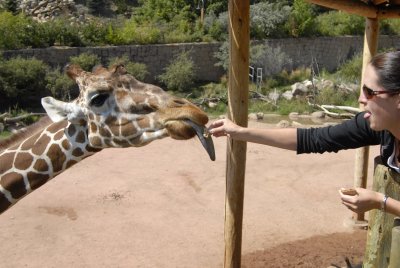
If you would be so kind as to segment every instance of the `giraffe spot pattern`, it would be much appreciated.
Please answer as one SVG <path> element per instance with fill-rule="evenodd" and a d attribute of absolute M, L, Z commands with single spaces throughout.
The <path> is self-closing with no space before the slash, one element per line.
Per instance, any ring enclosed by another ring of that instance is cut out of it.
<path fill-rule="evenodd" d="M 54 140 L 59 141 L 57 140 L 61 140 L 64 136 L 64 130 L 59 130 L 61 131 L 58 131 L 54 137 Z"/>
<path fill-rule="evenodd" d="M 75 141 L 82 144 L 86 142 L 86 135 L 83 131 L 79 131 L 75 139 Z"/>
<path fill-rule="evenodd" d="M 83 155 L 84 153 L 81 148 L 77 147 L 79 148 L 75 148 L 72 152 L 72 155 L 76 157 L 79 157 Z"/>
<path fill-rule="evenodd" d="M 16 157 L 14 163 L 14 167 L 21 170 L 25 170 L 29 168 L 34 160 L 32 155 L 28 153 L 24 152 L 19 152 Z"/>
<path fill-rule="evenodd" d="M 51 160 L 51 161 L 53 168 L 53 172 L 58 172 L 62 170 L 64 162 L 66 161 L 66 156 L 61 149 L 57 144 L 52 144 L 49 149 L 47 153 L 47 155 Z"/>
<path fill-rule="evenodd" d="M 0 174 L 2 174 L 8 170 L 10 170 L 13 166 L 13 161 L 15 154 L 15 152 L 11 152 L 9 153 L 4 153 L 4 154 L 0 156 L 0 164 L 1 162 L 0 169 Z"/>
<path fill-rule="evenodd" d="M 90 143 L 92 146 L 99 147 L 102 145 L 102 141 L 99 137 L 95 136 L 94 137 L 90 137 Z"/>
<path fill-rule="evenodd" d="M 47 146 L 50 141 L 50 137 L 44 134 L 39 139 L 35 144 L 31 150 L 33 154 L 38 155 L 42 155 L 47 147 Z"/>
<path fill-rule="evenodd" d="M 98 128 L 97 129 L 97 125 L 95 123 L 91 122 L 90 125 L 90 129 L 92 133 L 96 133 Z"/>
<path fill-rule="evenodd" d="M 15 172 L 11 172 L 2 176 L 1 181 L 1 186 L 8 191 L 12 193 L 12 197 L 16 199 L 20 198 L 26 194 L 27 193 L 25 184 L 23 179 L 23 175 Z"/>
<path fill-rule="evenodd" d="M 42 159 L 37 159 L 33 167 L 36 171 L 40 172 L 44 172 L 48 171 L 49 167 L 46 161 Z"/>
<path fill-rule="evenodd" d="M 44 174 L 41 174 L 33 172 L 28 172 L 27 177 L 30 184 L 31 189 L 34 190 L 38 188 L 47 182 L 49 178 L 49 176 Z"/>
<path fill-rule="evenodd" d="M 65 129 L 67 127 L 68 121 L 66 120 L 62 120 L 64 121 L 57 122 L 50 125 L 47 129 L 48 132 L 53 133 L 53 134 L 58 132 L 61 129 Z"/>
<path fill-rule="evenodd" d="M 3 212 L 9 208 L 12 204 L 1 191 L 0 194 L 0 213 Z"/>
<path fill-rule="evenodd" d="M 72 166 L 76 164 L 77 162 L 78 161 L 71 160 L 69 161 L 68 161 L 66 165 L 66 169 L 67 169 Z"/>
<path fill-rule="evenodd" d="M 38 133 L 34 135 L 28 139 L 24 142 L 23 143 L 21 146 L 21 150 L 27 151 L 27 150 L 31 149 L 39 137 L 41 133 Z"/>
<path fill-rule="evenodd" d="M 66 138 L 65 140 L 63 140 L 61 144 L 62 146 L 65 150 L 69 150 L 71 147 L 69 142 Z"/>
<path fill-rule="evenodd" d="M 76 127 L 72 124 L 68 127 L 68 134 L 71 138 L 72 137 L 74 136 L 76 131 Z"/>

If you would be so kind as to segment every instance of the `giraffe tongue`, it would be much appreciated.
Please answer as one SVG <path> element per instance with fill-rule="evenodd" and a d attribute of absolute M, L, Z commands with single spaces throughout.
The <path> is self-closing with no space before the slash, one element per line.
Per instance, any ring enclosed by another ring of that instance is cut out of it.
<path fill-rule="evenodd" d="M 206 131 L 205 127 L 198 125 L 195 123 L 187 119 L 185 119 L 184 122 L 190 125 L 195 131 L 203 146 L 206 150 L 209 155 L 210 159 L 213 161 L 215 161 L 215 151 L 213 142 L 211 136 L 211 134 L 209 134 Z"/>

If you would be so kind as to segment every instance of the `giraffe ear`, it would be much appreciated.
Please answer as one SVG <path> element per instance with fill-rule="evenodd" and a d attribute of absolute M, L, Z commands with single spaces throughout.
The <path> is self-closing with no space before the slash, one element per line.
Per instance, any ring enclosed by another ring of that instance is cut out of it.
<path fill-rule="evenodd" d="M 74 123 L 79 121 L 80 119 L 84 118 L 84 113 L 82 107 L 74 103 L 69 103 L 60 101 L 55 99 L 51 97 L 42 98 L 41 102 L 46 112 L 53 122 L 58 122 L 64 120 L 70 121 Z"/>

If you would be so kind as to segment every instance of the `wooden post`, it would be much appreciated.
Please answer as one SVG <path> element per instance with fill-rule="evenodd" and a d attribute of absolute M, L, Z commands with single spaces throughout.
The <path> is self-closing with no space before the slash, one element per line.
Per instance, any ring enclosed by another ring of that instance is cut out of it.
<path fill-rule="evenodd" d="M 393 230 L 395 216 L 375 209 L 369 212 L 369 219 L 367 239 L 365 254 L 364 255 L 363 268 L 388 267 L 390 258 L 392 235 L 392 228 Z M 400 200 L 400 174 L 396 173 L 385 166 L 379 164 L 375 167 L 373 186 L 373 190 L 379 192 L 383 193 L 395 199 Z M 380 160 L 380 156 L 376 158 Z"/>
<path fill-rule="evenodd" d="M 390 257 L 389 263 L 389 267 L 387 268 L 396 268 L 400 267 L 400 218 L 396 218 L 395 221 L 395 227 L 393 227 L 392 232 L 392 239 Z"/>
<path fill-rule="evenodd" d="M 247 127 L 248 114 L 249 62 L 249 14 L 250 4 L 249 0 L 229 0 L 229 53 L 230 57 L 228 91 L 229 118 L 234 122 L 239 125 Z M 241 255 L 242 233 L 243 208 L 246 155 L 246 142 L 236 141 L 228 138 L 227 145 L 226 187 L 225 210 L 225 254 L 224 267 L 241 267 Z"/>
<path fill-rule="evenodd" d="M 379 27 L 379 23 L 378 19 L 374 19 L 366 18 L 365 25 L 364 45 L 363 56 L 363 62 L 361 84 L 361 88 L 363 84 L 365 68 L 373 56 L 376 54 L 378 42 Z M 369 147 L 364 147 L 356 150 L 355 168 L 354 177 L 354 187 L 366 188 L 367 182 L 368 161 L 369 151 Z M 365 222 L 364 213 L 354 213 L 353 216 L 356 225 Z M 364 107 L 360 103 L 360 107 L 363 111 Z M 362 92 L 360 88 L 360 95 Z"/>

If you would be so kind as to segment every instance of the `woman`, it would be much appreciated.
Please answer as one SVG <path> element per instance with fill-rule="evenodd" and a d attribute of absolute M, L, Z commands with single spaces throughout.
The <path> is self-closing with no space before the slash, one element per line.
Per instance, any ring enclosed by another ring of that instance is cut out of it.
<path fill-rule="evenodd" d="M 366 67 L 362 92 L 359 98 L 359 102 L 364 105 L 365 111 L 356 115 L 353 119 L 344 122 L 338 125 L 320 128 L 300 129 L 289 128 L 279 129 L 261 129 L 240 127 L 227 119 L 214 121 L 210 126 L 209 131 L 214 137 L 228 136 L 232 139 L 262 144 L 295 151 L 299 154 L 306 153 L 313 153 L 336 152 L 340 150 L 356 148 L 372 145 L 381 144 L 381 153 L 382 163 L 400 173 L 400 148 L 399 144 L 400 136 L 400 51 L 376 55 Z M 400 217 L 400 202 L 369 190 L 357 188 L 357 194 L 352 196 L 341 194 L 342 203 L 351 210 L 357 212 L 364 212 L 376 208 L 381 208 Z"/>

